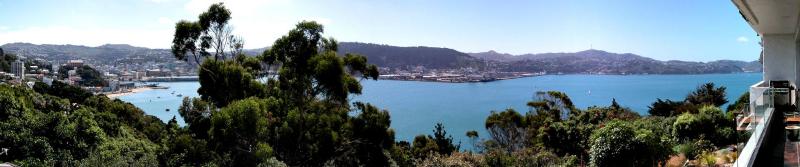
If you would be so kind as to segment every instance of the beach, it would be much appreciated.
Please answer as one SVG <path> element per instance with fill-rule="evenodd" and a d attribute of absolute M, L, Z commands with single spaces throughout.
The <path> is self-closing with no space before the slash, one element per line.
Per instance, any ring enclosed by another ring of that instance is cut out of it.
<path fill-rule="evenodd" d="M 105 94 L 108 97 L 112 99 L 115 99 L 121 96 L 123 96 L 141 92 L 144 91 L 151 90 L 154 88 L 150 87 L 139 87 L 131 89 L 130 89 L 126 91 L 121 91 L 113 92 Z"/>

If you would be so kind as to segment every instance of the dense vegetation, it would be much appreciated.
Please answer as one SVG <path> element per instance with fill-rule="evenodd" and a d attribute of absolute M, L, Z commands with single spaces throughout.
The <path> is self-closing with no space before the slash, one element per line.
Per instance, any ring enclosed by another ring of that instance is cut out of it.
<path fill-rule="evenodd" d="M 6 85 L 0 85 L 0 127 L 0 146 L 9 150 L 0 160 L 26 166 L 99 166 L 110 165 L 115 166 L 127 164 L 139 164 L 143 166 L 153 166 L 159 164 L 159 155 L 163 148 L 162 143 L 170 140 L 170 134 L 180 129 L 174 120 L 167 124 L 153 116 L 146 115 L 141 110 L 130 104 L 117 100 L 111 100 L 103 96 L 93 96 L 79 88 L 70 86 L 59 82 L 55 82 L 52 88 L 39 82 L 36 91 L 22 87 L 17 87 Z"/>
<path fill-rule="evenodd" d="M 11 66 L 12 63 L 17 60 L 17 57 L 15 55 L 11 54 L 2 53 L 1 55 L 0 53 L 0 70 L 4 71 L 5 72 L 10 72 Z M 1 49 L 0 51 L 2 51 Z"/>
<path fill-rule="evenodd" d="M 344 166 L 649 166 L 665 165 L 669 158 L 680 155 L 709 164 L 708 152 L 734 144 L 738 136 L 728 115 L 718 108 L 727 102 L 724 88 L 710 84 L 702 85 L 682 101 L 658 100 L 651 106 L 651 116 L 642 117 L 612 100 L 610 106 L 595 106 L 584 109 L 577 109 L 566 94 L 554 91 L 537 92 L 525 114 L 512 109 L 491 112 L 484 125 L 489 134 L 467 133 L 476 149 L 467 151 L 453 142 L 452 134 L 447 133 L 443 124 L 436 124 L 431 134 L 417 135 L 412 142 L 395 140 L 388 112 L 370 104 L 350 100 L 350 95 L 361 93 L 360 79 L 378 79 L 377 66 L 369 64 L 366 57 L 355 54 L 340 54 L 336 39 L 322 37 L 323 26 L 312 21 L 303 21 L 275 42 L 274 46 L 257 56 L 245 56 L 239 51 L 241 43 L 226 39 L 232 36 L 215 34 L 226 29 L 230 13 L 221 3 L 213 5 L 195 21 L 178 22 L 172 50 L 178 60 L 191 61 L 200 59 L 200 98 L 185 98 L 179 112 L 187 126 L 180 127 L 175 118 L 165 123 L 128 103 L 88 93 L 79 88 L 56 82 L 49 86 L 43 83 L 36 83 L 33 89 L 0 84 L 0 147 L 9 149 L 8 155 L 0 156 L 0 161 L 8 161 L 26 166 Z M 277 74 L 265 72 L 266 67 L 278 66 Z M 733 106 L 741 107 L 746 102 L 740 99 Z M 486 135 L 485 140 L 478 141 L 480 135 Z"/>
<path fill-rule="evenodd" d="M 71 65 L 65 65 L 60 67 L 58 72 L 59 78 L 64 79 L 69 78 L 69 70 L 75 70 L 75 75 L 81 78 L 78 84 L 84 86 L 107 86 L 108 84 L 104 77 L 100 72 L 93 68 L 87 65 L 83 65 L 79 67 L 69 66 Z"/>

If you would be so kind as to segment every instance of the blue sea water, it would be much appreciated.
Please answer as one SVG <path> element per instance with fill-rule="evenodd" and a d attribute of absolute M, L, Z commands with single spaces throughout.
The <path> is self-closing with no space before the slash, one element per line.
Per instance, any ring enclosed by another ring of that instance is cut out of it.
<path fill-rule="evenodd" d="M 618 103 L 643 115 L 647 115 L 647 106 L 658 98 L 664 99 L 681 100 L 691 91 L 701 84 L 710 82 L 727 87 L 728 101 L 733 102 L 751 86 L 762 79 L 762 73 L 738 73 L 734 74 L 672 75 L 551 75 L 481 83 L 448 83 L 382 80 L 362 80 L 363 94 L 351 98 L 351 100 L 367 102 L 389 111 L 391 116 L 392 126 L 396 133 L 396 139 L 410 141 L 418 134 L 431 134 L 435 123 L 440 122 L 444 124 L 448 133 L 454 137 L 456 142 L 461 142 L 463 148 L 469 148 L 470 143 L 465 136 L 465 131 L 476 130 L 482 138 L 488 136 L 484 128 L 484 121 L 490 112 L 513 108 L 521 112 L 529 111 L 525 104 L 532 99 L 536 91 L 557 90 L 568 94 L 577 107 L 584 109 L 593 105 L 604 106 L 610 105 L 612 99 L 616 99 Z M 169 82 L 159 84 L 171 88 L 163 90 L 152 90 L 120 97 L 121 100 L 127 101 L 141 108 L 147 113 L 167 121 L 175 115 L 181 124 L 184 123 L 176 111 L 182 99 L 171 93 L 194 97 L 198 96 L 196 91 L 199 86 L 197 82 Z M 164 111 L 169 108 L 169 112 Z"/>

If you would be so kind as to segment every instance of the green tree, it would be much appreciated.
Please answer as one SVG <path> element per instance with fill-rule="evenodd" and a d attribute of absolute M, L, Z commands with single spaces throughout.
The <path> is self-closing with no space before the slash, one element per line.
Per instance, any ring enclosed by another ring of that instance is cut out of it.
<path fill-rule="evenodd" d="M 297 103 L 301 104 L 320 96 L 325 100 L 340 104 L 346 104 L 348 94 L 361 94 L 361 86 L 352 75 L 361 73 L 363 78 L 377 79 L 378 75 L 377 67 L 365 64 L 363 56 L 354 55 L 346 56 L 337 56 L 336 52 L 338 48 L 337 42 L 332 38 L 322 38 L 323 26 L 312 21 L 305 21 L 297 24 L 295 29 L 291 30 L 288 34 L 276 40 L 271 48 L 263 53 L 262 60 L 267 64 L 280 64 L 281 68 L 278 72 L 278 87 L 284 94 Z"/>
<path fill-rule="evenodd" d="M 337 166 L 356 166 L 360 165 L 373 166 L 389 166 L 391 157 L 383 153 L 394 146 L 394 131 L 390 129 L 390 119 L 388 111 L 384 110 L 379 110 L 378 108 L 367 103 L 355 102 L 354 105 L 360 113 L 355 118 L 350 118 L 347 125 L 352 128 L 352 134 L 348 134 L 350 141 L 340 146 L 336 150 L 344 150 L 335 157 L 331 163 Z"/>
<path fill-rule="evenodd" d="M 697 105 L 713 105 L 718 107 L 728 102 L 726 99 L 726 92 L 725 94 L 726 87 L 722 86 L 716 88 L 714 83 L 707 83 L 700 86 L 694 91 L 687 95 L 686 100 L 688 102 Z"/>
<path fill-rule="evenodd" d="M 495 142 L 508 153 L 514 152 L 524 147 L 526 134 L 525 123 L 525 118 L 520 115 L 519 113 L 514 110 L 509 108 L 502 112 L 496 112 L 492 111 L 485 121 L 485 127 L 491 138 Z"/>
<path fill-rule="evenodd" d="M 591 138 L 592 144 L 590 150 L 590 160 L 591 166 L 655 166 L 661 161 L 665 160 L 669 154 L 661 151 L 663 149 L 669 150 L 669 147 L 664 147 L 661 136 L 650 129 L 642 128 L 638 128 L 628 122 L 616 121 L 611 121 L 603 127 L 595 131 Z"/>
<path fill-rule="evenodd" d="M 215 107 L 223 107 L 234 101 L 243 99 L 249 97 L 264 97 L 266 92 L 264 85 L 256 81 L 253 75 L 246 69 L 233 61 L 207 61 L 203 62 L 199 71 L 199 76 L 200 88 L 197 90 L 203 100 L 211 102 L 217 106 Z"/>
<path fill-rule="evenodd" d="M 428 155 L 428 154 L 435 153 L 439 152 L 439 147 L 433 139 L 433 138 L 427 135 L 419 135 L 414 138 L 411 150 L 413 154 L 416 159 L 422 159 Z"/>
<path fill-rule="evenodd" d="M 412 152 L 411 144 L 406 141 L 399 141 L 394 144 L 394 145 L 391 150 L 390 154 L 392 157 L 392 159 L 398 166 L 403 167 L 412 167 L 414 164 L 414 156 Z"/>
<path fill-rule="evenodd" d="M 204 101 L 199 98 L 194 98 L 184 97 L 181 105 L 178 110 L 179 114 L 183 118 L 187 125 L 189 132 L 193 134 L 196 138 L 203 139 L 208 139 L 208 131 L 210 128 L 210 118 L 212 109 L 212 105 Z"/>
<path fill-rule="evenodd" d="M 736 115 L 736 114 L 741 113 L 744 111 L 742 110 L 747 110 L 749 106 L 750 95 L 749 92 L 745 92 L 732 104 L 731 104 L 727 107 L 726 114 L 727 119 L 731 120 L 735 119 Z"/>
<path fill-rule="evenodd" d="M 474 130 L 469 130 L 471 131 L 467 131 L 465 135 L 469 138 L 472 146 L 472 150 L 474 151 L 477 150 L 477 141 L 479 137 L 479 136 L 478 132 Z"/>
<path fill-rule="evenodd" d="M 545 92 L 536 92 L 536 99 L 526 104 L 533 109 L 532 110 L 531 113 L 535 113 L 535 115 L 542 116 L 550 121 L 560 121 L 565 114 L 572 114 L 578 111 L 577 110 L 571 100 L 565 93 L 556 91 L 549 91 Z"/>
<path fill-rule="evenodd" d="M 268 160 L 272 154 L 272 148 L 266 142 L 270 133 L 268 128 L 275 122 L 269 113 L 276 108 L 274 99 L 261 99 L 249 98 L 231 104 L 225 107 L 211 115 L 211 125 L 209 133 L 212 148 L 217 148 L 218 153 L 228 154 L 232 160 L 233 164 L 226 164 L 233 166 L 254 166 L 259 163 Z"/>
<path fill-rule="evenodd" d="M 679 114 L 678 110 L 681 105 L 683 105 L 683 102 L 668 100 L 670 99 L 663 100 L 659 98 L 649 106 L 648 107 L 648 113 L 653 116 L 664 116 L 664 117 L 680 115 Z"/>
<path fill-rule="evenodd" d="M 705 106 L 700 108 L 698 114 L 685 113 L 678 117 L 676 121 L 674 122 L 672 132 L 675 137 L 679 140 L 685 142 L 698 139 L 703 139 L 712 141 L 713 144 L 717 146 L 722 146 L 735 143 L 736 139 L 736 134 L 734 129 L 734 124 L 732 120 L 728 120 L 722 113 L 722 110 L 717 107 L 711 106 Z"/>
<path fill-rule="evenodd" d="M 233 35 L 232 30 L 228 23 L 231 18 L 231 12 L 225 7 L 223 3 L 216 3 L 211 5 L 207 11 L 199 15 L 199 20 L 194 22 L 183 20 L 176 23 L 174 36 L 171 49 L 173 54 L 178 60 L 189 61 L 190 55 L 196 64 L 200 65 L 203 58 L 213 56 L 214 60 L 224 60 L 228 58 L 232 58 L 242 53 L 243 43 L 242 39 Z"/>
<path fill-rule="evenodd" d="M 12 63 L 17 60 L 17 56 L 13 54 L 6 53 L 2 53 L 1 55 L 0 53 L 0 70 L 1 70 L 5 72 L 10 72 L 11 67 L 11 63 Z"/>
<path fill-rule="evenodd" d="M 59 77 L 63 79 L 69 77 L 68 71 L 75 70 L 76 75 L 82 79 L 77 83 L 84 86 L 107 86 L 108 82 L 106 81 L 101 73 L 88 65 L 84 65 L 79 67 L 69 66 L 70 65 L 60 66 L 59 71 Z"/>
<path fill-rule="evenodd" d="M 433 133 L 433 138 L 439 148 L 438 151 L 441 154 L 449 155 L 453 152 L 459 150 L 460 146 L 460 144 L 457 145 L 453 143 L 453 140 L 452 136 L 447 135 L 447 133 L 442 123 L 437 123 L 434 128 Z"/>

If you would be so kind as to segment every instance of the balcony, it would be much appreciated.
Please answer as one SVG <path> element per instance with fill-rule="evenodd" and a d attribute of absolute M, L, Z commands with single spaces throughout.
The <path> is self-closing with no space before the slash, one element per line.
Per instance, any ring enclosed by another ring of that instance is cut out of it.
<path fill-rule="evenodd" d="M 750 106 L 743 111 L 736 121 L 738 130 L 745 131 L 750 134 L 749 139 L 739 146 L 739 156 L 733 166 L 799 166 L 798 159 L 800 159 L 800 142 L 797 142 L 797 136 L 800 131 L 800 118 L 795 107 L 788 107 L 795 103 L 787 104 L 790 101 L 792 92 L 790 88 L 777 88 L 762 81 L 750 87 Z"/>

